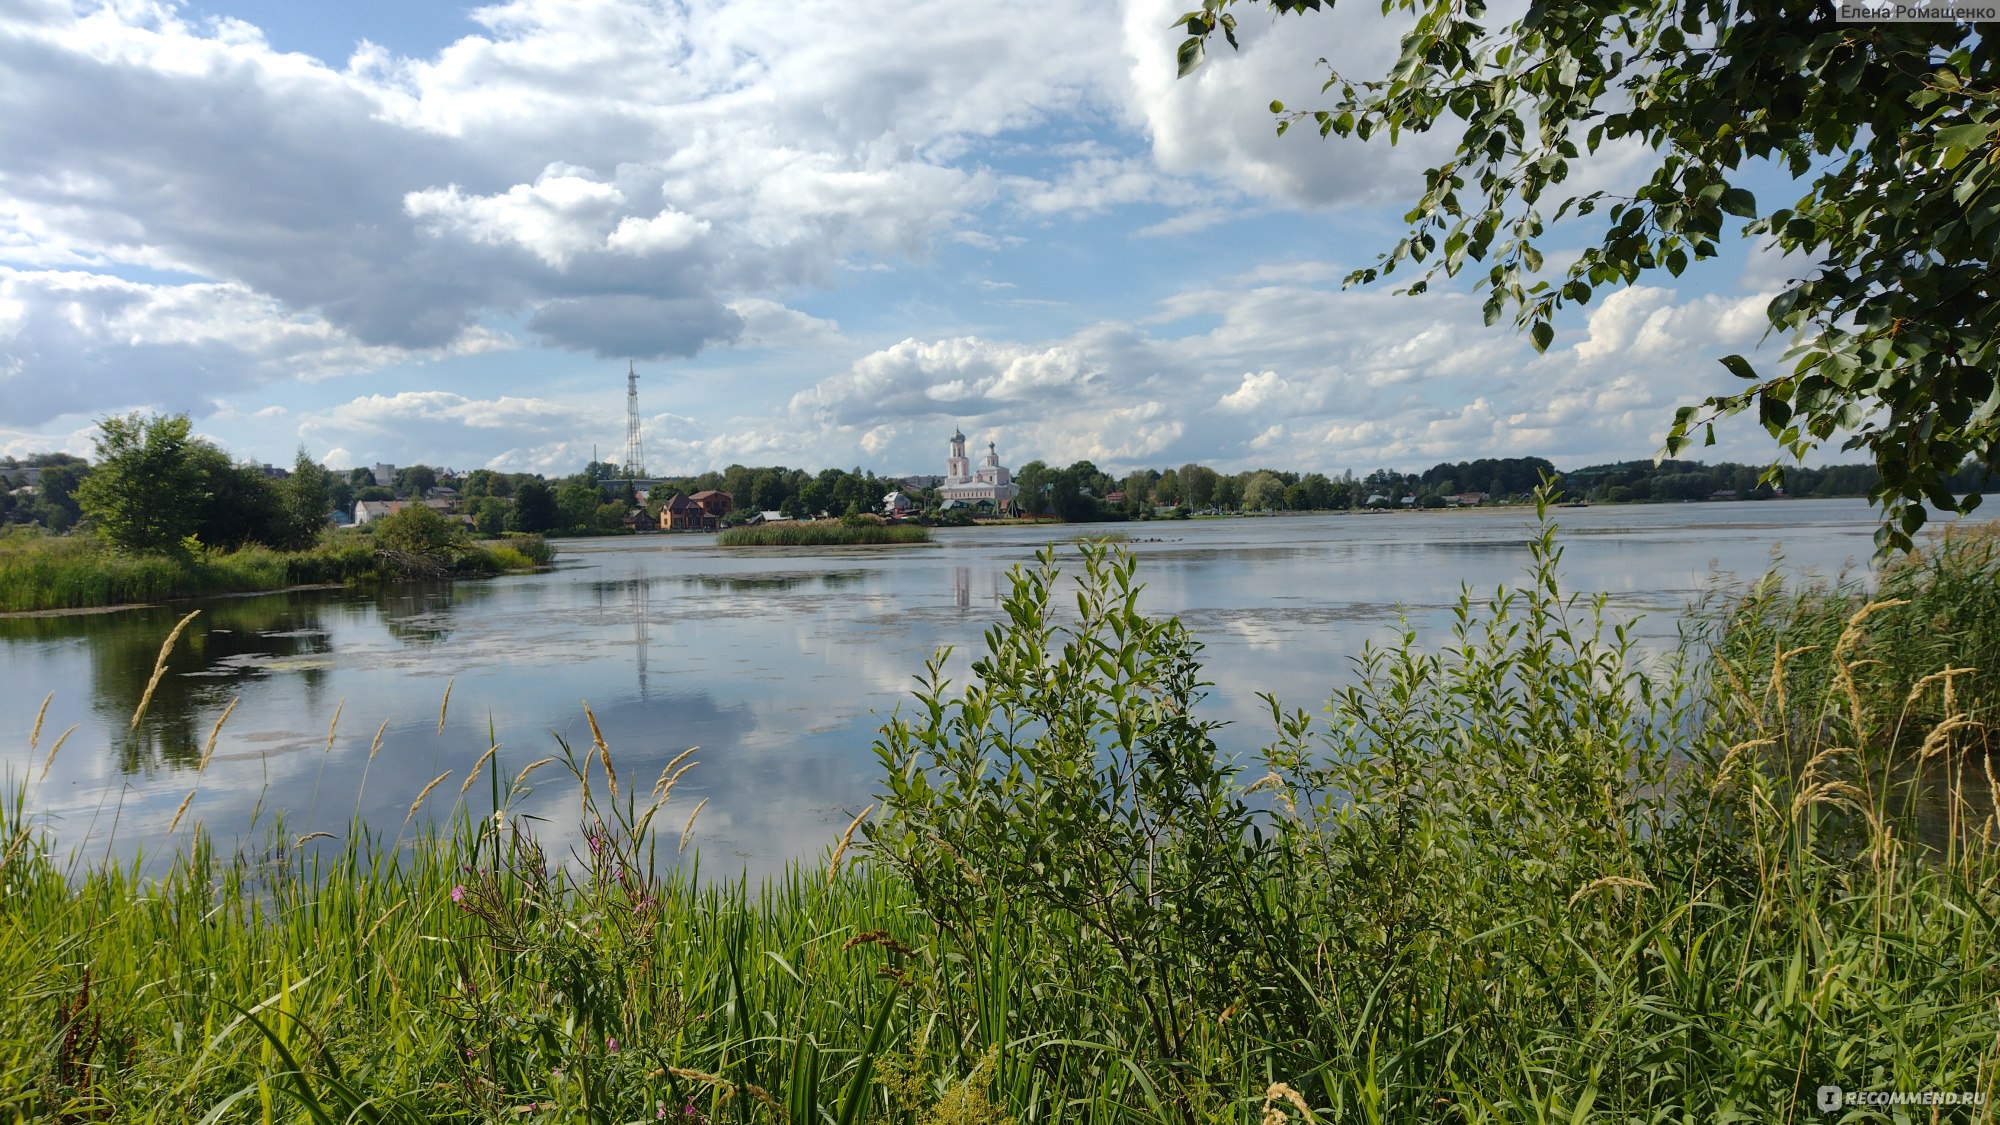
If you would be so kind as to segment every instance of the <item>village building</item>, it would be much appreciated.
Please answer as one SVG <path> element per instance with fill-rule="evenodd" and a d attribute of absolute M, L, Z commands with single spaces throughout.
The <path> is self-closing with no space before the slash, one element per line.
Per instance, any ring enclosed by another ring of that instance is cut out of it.
<path fill-rule="evenodd" d="M 966 437 L 956 429 L 952 436 L 945 480 L 937 487 L 941 505 L 946 508 L 961 506 L 990 509 L 995 512 L 1012 511 L 1019 487 L 1012 483 L 1011 471 L 999 463 L 994 443 L 989 442 L 984 465 L 974 471 L 966 454 Z"/>
<path fill-rule="evenodd" d="M 353 519 L 354 526 L 360 527 L 415 505 L 428 507 L 440 513 L 467 523 L 471 523 L 471 517 L 453 515 L 453 502 L 443 499 L 421 501 L 407 500 L 383 501 L 360 501 L 355 504 Z"/>
<path fill-rule="evenodd" d="M 719 528 L 722 520 L 733 508 L 733 499 L 728 493 L 712 490 L 701 490 L 689 496 L 677 491 L 672 494 L 660 508 L 659 525 L 660 530 L 686 530 L 713 531 Z"/>

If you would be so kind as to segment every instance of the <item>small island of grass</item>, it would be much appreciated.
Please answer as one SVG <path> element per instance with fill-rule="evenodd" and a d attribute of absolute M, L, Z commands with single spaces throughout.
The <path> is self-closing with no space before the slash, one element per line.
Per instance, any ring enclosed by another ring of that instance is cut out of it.
<path fill-rule="evenodd" d="M 846 523 L 832 520 L 776 523 L 730 528 L 718 533 L 716 544 L 725 547 L 760 546 L 783 547 L 901 545 L 925 543 L 930 540 L 928 528 L 914 524 Z"/>

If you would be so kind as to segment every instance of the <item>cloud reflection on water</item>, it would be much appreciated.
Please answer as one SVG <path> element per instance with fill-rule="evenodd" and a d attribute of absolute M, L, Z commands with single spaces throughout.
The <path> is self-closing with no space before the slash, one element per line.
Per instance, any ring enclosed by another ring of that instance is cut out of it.
<path fill-rule="evenodd" d="M 70 722 L 80 727 L 28 801 L 65 842 L 161 859 L 172 851 L 164 830 L 180 800 L 200 782 L 181 835 L 197 817 L 222 840 L 252 844 L 277 815 L 290 835 L 345 831 L 354 813 L 392 840 L 415 794 L 438 773 L 452 772 L 427 803 L 427 815 L 448 814 L 466 771 L 495 737 L 507 774 L 556 749 L 555 735 L 586 747 L 583 700 L 595 710 L 623 776 L 646 786 L 673 755 L 698 744 L 701 763 L 675 793 L 681 816 L 707 796 L 697 835 L 706 872 L 764 871 L 821 849 L 876 791 L 872 737 L 937 648 L 953 647 L 947 673 L 962 682 L 1008 587 L 1007 567 L 1027 561 L 1056 528 L 950 530 L 923 551 L 729 553 L 688 536 L 564 544 L 565 564 L 553 572 L 450 585 L 319 591 L 208 600 L 176 650 L 139 732 L 125 730 L 162 640 L 186 606 L 95 615 L 0 619 L 0 709 L 21 731 L 0 748 L 0 771 L 33 778 L 24 733 L 44 694 L 56 692 L 40 751 Z M 1192 522 L 1134 533 L 1147 609 L 1181 615 L 1205 645 L 1210 717 L 1231 722 L 1217 737 L 1226 751 L 1247 752 L 1264 741 L 1268 717 L 1258 692 L 1312 708 L 1348 675 L 1361 644 L 1391 640 L 1403 621 L 1438 639 L 1463 582 L 1479 597 L 1520 578 L 1527 561 L 1528 514 L 1509 512 Z M 1649 614 L 1645 636 L 1670 639 L 1673 616 L 1718 573 L 1760 574 L 1781 534 L 1788 565 L 1831 573 L 1868 554 L 1868 509 L 1855 502 L 1567 511 L 1564 568 L 1574 591 L 1606 593 L 1615 615 Z M 563 841 L 576 832 L 575 791 L 546 768 L 523 807 Z M 217 718 L 240 695 L 205 773 L 192 769 Z M 442 735 L 436 713 L 448 680 L 453 692 Z M 484 779 L 466 797 L 475 813 L 489 800 Z M 368 745 L 385 719 L 382 752 L 368 764 Z M 338 706 L 341 719 L 329 751 L 326 728 Z"/>

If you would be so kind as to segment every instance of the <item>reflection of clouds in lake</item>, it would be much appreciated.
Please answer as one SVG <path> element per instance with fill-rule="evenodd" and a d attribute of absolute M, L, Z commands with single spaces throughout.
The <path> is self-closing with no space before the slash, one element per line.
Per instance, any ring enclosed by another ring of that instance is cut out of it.
<path fill-rule="evenodd" d="M 40 813 L 68 846 L 86 850 L 143 842 L 153 868 L 170 860 L 167 828 L 189 788 L 198 790 L 174 838 L 185 844 L 197 822 L 208 824 L 223 849 L 264 847 L 264 833 L 280 823 L 287 839 L 321 830 L 344 838 L 355 811 L 382 836 L 394 840 L 413 800 L 437 774 L 450 772 L 418 813 L 417 822 L 447 824 L 461 803 L 476 817 L 490 812 L 492 775 L 479 777 L 462 798 L 458 789 L 487 746 L 484 727 L 460 716 L 439 736 L 433 724 L 391 724 L 373 763 L 367 760 L 373 730 L 342 726 L 329 753 L 324 733 L 266 730 L 243 738 L 224 734 L 206 771 L 182 776 L 178 784 L 125 791 L 121 807 L 117 786 L 94 789 L 85 801 L 44 801 Z M 710 800 L 695 827 L 708 864 L 764 869 L 824 845 L 872 793 L 872 760 L 864 741 L 853 754 L 840 751 L 841 738 L 778 731 L 769 740 L 753 737 L 764 718 L 747 705 L 722 703 L 704 691 L 671 693 L 648 704 L 630 699 L 593 707 L 626 792 L 649 794 L 665 764 L 692 745 L 699 764 L 682 778 L 660 820 L 665 844 L 677 843 L 681 824 L 700 800 Z M 578 784 L 558 761 L 535 772 L 514 811 L 542 819 L 537 832 L 565 849 L 579 839 Z M 484 769 L 497 770 L 503 788 L 522 767 L 543 756 L 561 756 L 560 736 L 580 758 L 592 748 L 580 705 L 574 719 L 551 733 L 497 731 L 503 748 Z M 593 783 L 600 802 L 607 797 L 599 771 Z M 762 741 L 782 749 L 746 749 Z"/>
<path fill-rule="evenodd" d="M 1327 648 L 1326 644 L 1309 644 L 1307 639 L 1336 642 L 1341 649 L 1357 649 L 1365 640 L 1381 644 L 1396 636 L 1396 619 L 1394 613 L 1327 615 L 1310 622 L 1280 609 L 1260 611 L 1201 612 L 1181 616 L 1203 647 L 1204 661 L 1239 666 L 1248 659 L 1289 659 L 1295 663 L 1300 653 Z M 1339 630 L 1333 637 L 1324 636 L 1326 630 Z"/>
<path fill-rule="evenodd" d="M 196 779 L 191 766 L 222 708 L 241 694 L 179 835 L 199 816 L 226 845 L 255 843 L 276 813 L 293 833 L 346 830 L 357 805 L 379 835 L 392 841 L 417 791 L 449 769 L 418 818 L 447 816 L 492 724 L 506 775 L 556 749 L 552 729 L 580 749 L 590 741 L 579 701 L 592 701 L 625 781 L 649 787 L 660 764 L 694 743 L 703 763 L 676 792 L 670 846 L 694 801 L 711 797 L 696 834 L 706 869 L 732 875 L 748 853 L 760 869 L 823 848 L 875 789 L 875 733 L 937 648 L 953 646 L 945 674 L 963 687 L 1016 563 L 1027 563 L 1055 528 L 941 530 L 934 550 L 866 554 L 732 553 L 690 541 L 632 540 L 565 544 L 562 570 L 447 586 L 333 590 L 204 602 L 153 702 L 151 744 L 128 755 L 123 731 L 162 639 L 187 606 L 66 619 L 0 619 L 0 714 L 20 716 L 14 737 L 0 740 L 0 773 L 32 777 L 55 735 L 74 722 L 80 728 L 28 800 L 34 816 L 61 815 L 64 835 L 89 825 L 99 853 L 116 818 L 118 854 L 166 855 L 165 825 Z M 1352 676 L 1351 656 L 1364 640 L 1391 641 L 1405 614 L 1427 648 L 1449 643 L 1449 608 L 1468 581 L 1477 601 L 1522 578 L 1529 518 L 1520 511 L 1191 522 L 1136 545 L 1146 612 L 1179 615 L 1204 645 L 1205 677 L 1216 682 L 1200 714 L 1231 723 L 1216 735 L 1225 752 L 1245 752 L 1268 741 L 1268 713 L 1257 692 L 1312 710 Z M 1609 612 L 1621 619 L 1644 613 L 1639 638 L 1649 652 L 1665 651 L 1681 606 L 1697 596 L 1715 569 L 1752 576 L 1771 564 L 1769 516 L 1711 511 L 1690 531 L 1688 511 L 1590 509 L 1564 514 L 1576 527 L 1562 566 L 1570 589 L 1610 591 Z M 1788 561 L 1832 572 L 1866 544 L 1866 505 L 1806 502 L 1785 535 Z M 568 841 L 577 827 L 575 784 L 546 766 L 524 808 Z M 34 762 L 24 746 L 27 722 L 47 691 L 56 692 Z M 1073 583 L 1066 576 L 1052 611 L 1061 622 L 1074 619 Z M 375 763 L 366 765 L 368 744 L 382 720 L 391 720 Z M 436 718 L 447 679 L 455 685 L 443 735 Z M 477 812 L 490 800 L 484 778 L 465 798 Z M 325 752 L 327 722 L 345 701 L 331 754 Z M 1065 544 L 1058 555 L 1073 578 L 1077 550 Z"/>

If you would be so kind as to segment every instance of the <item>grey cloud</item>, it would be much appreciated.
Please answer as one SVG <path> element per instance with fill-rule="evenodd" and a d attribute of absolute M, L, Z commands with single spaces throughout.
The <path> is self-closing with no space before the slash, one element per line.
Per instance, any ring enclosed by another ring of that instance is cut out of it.
<path fill-rule="evenodd" d="M 11 75 L 0 97 L 0 148 L 9 154 L 0 190 L 29 209 L 62 215 L 62 236 L 114 259 L 145 253 L 206 277 L 238 280 L 295 308 L 319 310 L 367 342 L 423 347 L 448 343 L 487 304 L 509 297 L 490 262 L 443 259 L 420 244 L 402 210 L 402 194 L 447 168 L 466 169 L 468 155 L 443 138 L 414 134 L 381 121 L 375 104 L 331 73 L 273 75 L 246 61 L 217 65 L 197 76 L 106 62 L 22 37 L 0 36 L 0 67 Z"/>
<path fill-rule="evenodd" d="M 131 264 L 242 284 L 293 312 L 319 315 L 363 344 L 407 349 L 444 347 L 488 317 L 534 310 L 548 340 L 595 353 L 681 354 L 743 331 L 721 304 L 779 286 L 833 280 L 845 256 L 918 254 L 994 190 L 982 171 L 949 164 L 966 149 L 958 134 L 992 133 L 1094 99 L 1114 42 L 1108 28 L 1053 52 L 1022 39 L 1016 12 L 969 12 L 950 2 L 891 23 L 785 4 L 746 3 L 672 11 L 641 3 L 528 1 L 485 12 L 491 36 L 465 38 L 429 61 L 373 57 L 344 73 L 235 35 L 226 43 L 179 21 L 174 8 L 99 10 L 87 30 L 68 3 L 19 4 L 0 17 L 0 216 L 0 245 L 16 262 L 118 269 Z M 447 204 L 503 200 L 557 163 L 574 165 L 624 194 L 610 209 L 576 217 L 574 254 L 551 255 L 493 225 L 472 229 L 411 208 L 410 199 L 451 191 Z M 189 372 L 193 383 L 234 389 L 257 375 Z M 14 349 L 0 358 L 50 375 L 51 356 Z M 681 227 L 618 231 L 671 214 L 688 216 Z M 909 28 L 928 28 L 927 49 L 910 50 Z"/>
<path fill-rule="evenodd" d="M 275 316 L 269 300 L 238 284 L 150 285 L 78 271 L 19 271 L 0 268 L 0 422 L 33 426 L 61 416 L 140 406 L 205 414 L 215 397 L 288 376 L 311 378 L 385 365 L 408 354 L 362 345 L 319 318 Z M 469 342 L 483 349 L 498 342 L 487 336 Z"/>
<path fill-rule="evenodd" d="M 559 347 L 589 351 L 602 358 L 658 359 L 693 356 L 708 344 L 734 341 L 744 330 L 744 318 L 712 298 L 660 298 L 626 295 L 596 297 L 555 300 L 540 307 L 528 322 L 528 328 Z"/>

